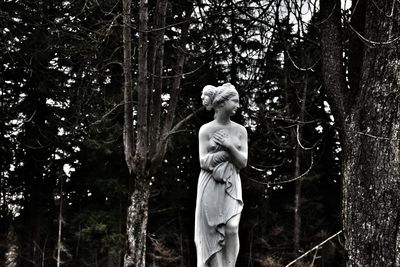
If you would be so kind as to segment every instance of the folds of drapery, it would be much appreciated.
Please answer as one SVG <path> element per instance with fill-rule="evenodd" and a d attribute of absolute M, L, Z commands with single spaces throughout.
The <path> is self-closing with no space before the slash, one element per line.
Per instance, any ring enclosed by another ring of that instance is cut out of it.
<path fill-rule="evenodd" d="M 198 183 L 197 194 L 195 220 L 195 240 L 197 252 L 197 267 L 207 267 L 210 259 L 214 254 L 222 250 L 225 244 L 225 226 L 231 218 L 241 213 L 243 208 L 242 193 L 239 171 L 233 163 L 229 161 L 230 157 L 229 153 L 220 146 L 218 144 L 215 149 L 202 158 L 200 162 L 201 170 Z"/>

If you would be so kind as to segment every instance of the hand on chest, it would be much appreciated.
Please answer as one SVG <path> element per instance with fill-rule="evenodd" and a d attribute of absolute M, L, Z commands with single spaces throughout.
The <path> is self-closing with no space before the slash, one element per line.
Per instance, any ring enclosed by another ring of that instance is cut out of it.
<path fill-rule="evenodd" d="M 235 131 L 233 130 L 235 129 L 217 129 L 217 130 L 210 134 L 209 143 L 210 150 L 216 149 L 218 145 L 223 147 L 224 148 L 228 148 L 231 146 L 233 146 L 240 150 L 241 146 L 240 134 Z"/>

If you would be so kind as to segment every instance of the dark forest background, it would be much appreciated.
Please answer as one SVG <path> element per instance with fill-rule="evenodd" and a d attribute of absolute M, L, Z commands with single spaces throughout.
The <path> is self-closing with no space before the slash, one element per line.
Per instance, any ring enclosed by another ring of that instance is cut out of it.
<path fill-rule="evenodd" d="M 340 128 L 336 125 L 322 80 L 320 36 L 321 21 L 318 2 L 281 0 L 219 1 L 169 1 L 166 11 L 166 24 L 163 39 L 164 48 L 162 74 L 163 91 L 161 95 L 162 114 L 166 114 L 170 102 L 178 51 L 185 54 L 183 70 L 174 123 L 185 120 L 170 137 L 161 169 L 151 177 L 146 259 L 147 266 L 196 266 L 196 253 L 193 240 L 196 190 L 199 168 L 197 132 L 201 125 L 211 120 L 213 115 L 201 107 L 201 90 L 206 84 L 218 85 L 230 81 L 240 93 L 241 108 L 233 120 L 247 127 L 249 138 L 249 164 L 241 173 L 245 206 L 240 225 L 241 248 L 237 266 L 283 266 L 341 230 L 341 156 Z M 124 115 L 124 88 L 122 32 L 122 2 L 105 0 L 44 1 L 0 1 L 0 8 L 0 108 L 0 180 L 0 266 L 122 266 L 126 241 L 126 215 L 132 183 L 125 160 L 123 137 Z M 299 261 L 295 266 L 343 266 L 345 257 L 341 233 Z M 133 1 L 131 22 L 134 119 L 137 115 L 138 32 L 139 4 Z M 355 3 L 341 8 L 344 55 L 350 51 L 350 40 L 356 38 L 348 24 L 355 9 Z M 158 14 L 154 11 L 157 1 L 151 0 L 149 4 L 149 21 L 155 28 Z M 184 46 L 181 41 L 182 25 L 189 25 Z M 149 27 L 149 45 L 158 29 Z"/>

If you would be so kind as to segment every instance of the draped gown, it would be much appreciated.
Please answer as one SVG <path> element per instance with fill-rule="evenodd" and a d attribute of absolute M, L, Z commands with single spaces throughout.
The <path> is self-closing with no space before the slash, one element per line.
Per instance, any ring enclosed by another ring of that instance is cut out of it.
<path fill-rule="evenodd" d="M 201 170 L 198 181 L 196 205 L 195 220 L 195 241 L 197 253 L 197 267 L 208 267 L 212 256 L 222 250 L 225 244 L 225 227 L 228 221 L 235 216 L 241 213 L 243 207 L 241 183 L 239 173 L 239 169 L 227 159 L 228 152 L 221 146 L 211 139 L 211 148 L 202 163 Z"/>

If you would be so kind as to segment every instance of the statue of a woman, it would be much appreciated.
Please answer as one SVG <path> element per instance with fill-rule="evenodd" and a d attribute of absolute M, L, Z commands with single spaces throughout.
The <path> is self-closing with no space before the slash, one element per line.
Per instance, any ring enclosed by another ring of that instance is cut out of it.
<path fill-rule="evenodd" d="M 239 242 L 238 229 L 241 212 L 243 208 L 242 191 L 239 170 L 247 165 L 247 156 L 248 152 L 247 141 L 247 131 L 243 126 L 231 121 L 230 117 L 235 114 L 239 105 L 239 98 L 238 93 L 233 85 L 227 83 L 218 87 L 209 85 L 205 86 L 202 92 L 203 105 L 209 110 L 214 109 L 215 113 L 214 120 L 203 125 L 199 132 L 199 150 L 201 171 L 198 182 L 195 221 L 195 241 L 197 252 L 197 267 L 235 267 L 239 249 Z"/>

